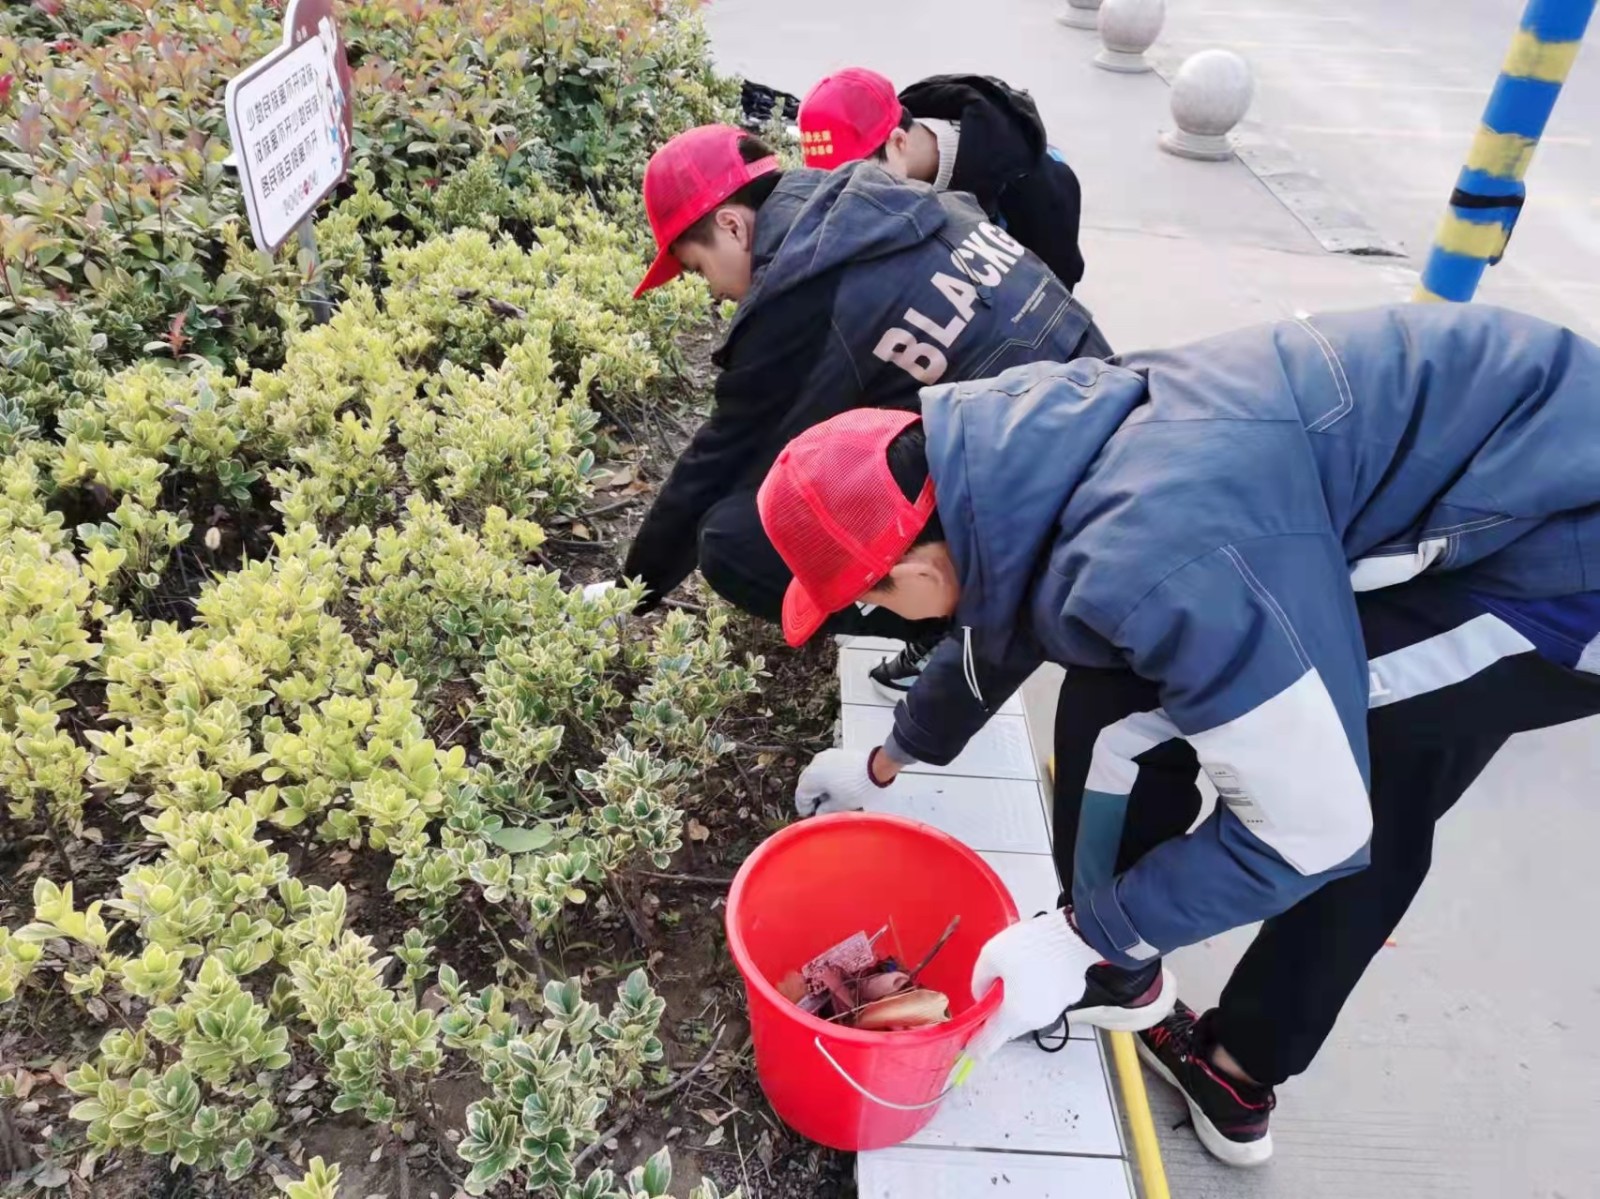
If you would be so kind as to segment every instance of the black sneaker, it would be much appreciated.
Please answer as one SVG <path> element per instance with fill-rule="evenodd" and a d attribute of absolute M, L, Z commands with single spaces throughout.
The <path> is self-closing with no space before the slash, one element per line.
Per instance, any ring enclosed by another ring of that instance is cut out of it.
<path fill-rule="evenodd" d="M 1166 1020 L 1138 1036 L 1138 1053 L 1156 1074 L 1179 1091 L 1187 1104 L 1198 1138 L 1209 1153 L 1229 1166 L 1248 1167 L 1264 1164 L 1273 1155 L 1269 1121 L 1276 1100 L 1272 1088 L 1246 1084 L 1221 1073 L 1210 1064 L 1210 1046 L 1196 1013 L 1180 1001 Z"/>
<path fill-rule="evenodd" d="M 1139 969 L 1127 969 L 1106 962 L 1093 966 L 1086 972 L 1086 989 L 1084 998 L 1065 1011 L 1055 1026 L 1034 1034 L 1036 1045 L 1048 1052 L 1058 1052 L 1066 1046 L 1069 1023 L 1073 1021 L 1101 1028 L 1134 1032 L 1151 1028 L 1169 1017 L 1175 1004 L 1176 984 L 1158 959 Z"/>
<path fill-rule="evenodd" d="M 1090 967 L 1086 973 L 1085 997 L 1066 1011 L 1066 1018 L 1109 1030 L 1135 1032 L 1151 1028 L 1170 1016 L 1176 1002 L 1176 985 L 1160 959 L 1140 968 L 1129 970 L 1106 962 Z"/>
<path fill-rule="evenodd" d="M 897 701 L 903 698 L 920 676 L 936 648 L 943 640 L 942 633 L 929 637 L 909 641 L 896 657 L 885 659 L 869 671 L 869 679 L 876 690 L 886 698 Z"/>

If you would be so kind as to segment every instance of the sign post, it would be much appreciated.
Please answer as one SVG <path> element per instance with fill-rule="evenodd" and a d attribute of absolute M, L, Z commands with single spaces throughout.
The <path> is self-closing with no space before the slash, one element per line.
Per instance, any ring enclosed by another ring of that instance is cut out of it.
<path fill-rule="evenodd" d="M 298 230 L 301 246 L 310 253 L 313 277 L 317 266 L 312 217 L 318 205 L 348 174 L 353 134 L 352 81 L 343 43 L 333 16 L 333 0 L 291 0 L 286 10 L 283 44 L 230 81 L 225 92 L 225 111 L 254 241 L 259 249 L 273 254 Z M 327 321 L 331 307 L 319 282 L 313 284 L 311 302 L 315 320 Z"/>

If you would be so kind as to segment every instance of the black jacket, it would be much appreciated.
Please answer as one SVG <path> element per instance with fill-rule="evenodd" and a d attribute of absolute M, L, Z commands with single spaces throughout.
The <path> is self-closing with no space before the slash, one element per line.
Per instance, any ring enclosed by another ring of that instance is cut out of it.
<path fill-rule="evenodd" d="M 1089 314 L 1035 256 L 990 222 L 970 197 L 896 179 L 868 160 L 831 172 L 808 170 L 786 173 L 759 212 L 755 232 L 753 281 L 714 360 L 721 368 L 711 415 L 678 460 L 634 540 L 624 566 L 625 576 L 646 582 L 648 607 L 677 586 L 697 565 L 699 523 L 714 504 L 737 489 L 755 489 L 783 446 L 800 432 L 855 406 L 916 407 L 919 388 L 938 382 L 988 377 L 1019 363 L 1111 354 Z"/>
<path fill-rule="evenodd" d="M 989 76 L 943 75 L 917 82 L 899 93 L 901 103 L 913 116 L 960 122 L 960 136 L 950 190 L 973 194 L 988 214 L 1045 262 L 1070 290 L 1076 288 L 1085 270 L 1078 242 L 1081 205 L 1080 183 L 1071 168 L 1051 151 L 1037 108 L 1029 95 Z"/>

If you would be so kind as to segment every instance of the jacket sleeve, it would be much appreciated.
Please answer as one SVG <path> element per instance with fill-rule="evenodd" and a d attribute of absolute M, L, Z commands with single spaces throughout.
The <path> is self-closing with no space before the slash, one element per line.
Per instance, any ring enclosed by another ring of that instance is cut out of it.
<path fill-rule="evenodd" d="M 1193 833 L 1165 842 L 1123 874 L 1093 889 L 1075 913 L 1084 937 L 1110 960 L 1129 966 L 1237 926 L 1274 916 L 1333 878 L 1363 868 L 1371 829 L 1365 720 L 1368 694 L 1366 657 L 1343 549 L 1329 533 L 1266 537 L 1221 547 L 1168 575 L 1109 635 L 1138 673 L 1158 683 L 1165 715 L 1189 741 L 1219 794 L 1218 810 Z"/>
<path fill-rule="evenodd" d="M 1035 253 L 1070 291 L 1075 290 L 1083 276 L 1085 267 L 1079 244 L 1081 197 L 1079 181 L 1069 165 L 1047 153 L 1031 172 L 1011 183 L 1001 195 L 999 206 L 1009 233 Z"/>
<path fill-rule="evenodd" d="M 942 766 L 950 763 L 997 710 L 1001 707 L 1042 662 L 1042 655 L 1030 648 L 1014 649 L 998 664 L 966 656 L 964 639 L 959 632 L 945 638 L 895 713 L 892 755 Z"/>
<path fill-rule="evenodd" d="M 789 414 L 821 393 L 840 408 L 853 406 L 861 390 L 853 362 L 825 313 L 807 313 L 813 319 L 794 319 L 787 304 L 779 311 L 755 317 L 741 334 L 736 351 L 716 382 L 714 409 L 675 464 L 635 536 L 622 568 L 625 578 L 642 580 L 647 590 L 640 611 L 652 609 L 697 567 L 699 523 L 714 504 L 741 486 L 755 487 L 783 444 L 779 432 Z"/>

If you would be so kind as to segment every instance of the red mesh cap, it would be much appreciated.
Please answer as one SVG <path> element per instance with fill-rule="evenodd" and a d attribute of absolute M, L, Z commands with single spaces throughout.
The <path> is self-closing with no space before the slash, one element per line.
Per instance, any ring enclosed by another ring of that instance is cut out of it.
<path fill-rule="evenodd" d="M 814 635 L 830 614 L 850 606 L 875 585 L 903 557 L 936 508 L 931 476 L 914 504 L 905 498 L 891 473 L 885 456 L 891 441 L 921 418 L 913 412 L 858 408 L 803 432 L 781 452 L 758 492 L 757 506 L 766 534 L 794 575 L 782 605 L 782 626 L 788 644 L 798 647 Z"/>
<path fill-rule="evenodd" d="M 824 78 L 811 90 L 800 106 L 798 117 L 806 166 L 825 169 L 866 157 L 885 143 L 889 135 L 898 125 L 903 107 L 889 79 L 866 68 L 851 67 Z"/>
<path fill-rule="evenodd" d="M 684 269 L 669 248 L 693 224 L 754 179 L 779 169 L 779 160 L 773 155 L 748 164 L 740 156 L 739 144 L 745 133 L 731 126 L 711 125 L 696 128 L 675 136 L 653 154 L 647 166 L 643 186 L 645 209 L 658 249 L 657 257 L 634 292 L 634 298 L 677 277 Z"/>

